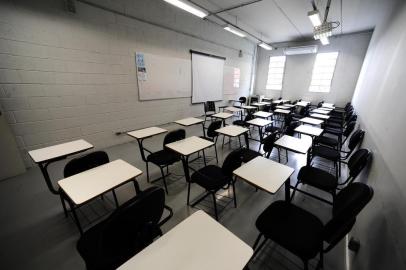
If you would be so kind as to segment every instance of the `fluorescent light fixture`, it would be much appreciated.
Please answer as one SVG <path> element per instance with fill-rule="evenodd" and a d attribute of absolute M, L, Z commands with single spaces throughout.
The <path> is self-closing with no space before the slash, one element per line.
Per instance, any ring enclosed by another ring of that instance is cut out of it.
<path fill-rule="evenodd" d="M 308 12 L 308 16 L 314 27 L 319 26 L 322 24 L 320 14 L 318 10 L 315 10 Z"/>
<path fill-rule="evenodd" d="M 263 42 L 258 45 L 266 50 L 272 50 L 272 47 L 267 44 Z"/>
<path fill-rule="evenodd" d="M 201 18 L 203 18 L 207 16 L 208 14 L 208 12 L 201 8 L 200 8 L 193 4 L 187 1 L 181 0 L 163 0 L 166 2 L 175 6 L 192 14 Z"/>
<path fill-rule="evenodd" d="M 328 37 L 321 37 L 320 40 L 323 46 L 324 45 L 328 45 L 329 44 L 329 40 Z"/>
<path fill-rule="evenodd" d="M 285 55 L 295 55 L 308 54 L 312 54 L 317 53 L 318 47 L 317 45 L 312 45 L 308 46 L 304 46 L 292 47 L 284 48 L 283 50 Z"/>
<path fill-rule="evenodd" d="M 224 28 L 224 29 L 240 37 L 245 37 L 245 34 L 235 29 L 230 27 L 231 26 L 227 26 L 225 27 Z"/>

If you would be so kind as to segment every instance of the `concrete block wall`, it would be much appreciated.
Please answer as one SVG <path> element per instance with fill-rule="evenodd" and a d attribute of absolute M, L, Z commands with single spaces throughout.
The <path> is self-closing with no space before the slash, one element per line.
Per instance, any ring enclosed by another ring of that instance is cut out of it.
<path fill-rule="evenodd" d="M 4 1 L 0 3 L 0 105 L 15 136 L 23 158 L 27 166 L 33 165 L 26 151 L 79 138 L 84 138 L 99 148 L 130 141 L 126 136 L 116 136 L 115 131 L 135 129 L 166 123 L 184 117 L 202 115 L 203 105 L 191 105 L 191 98 L 185 98 L 139 102 L 138 98 L 137 80 L 134 59 L 135 51 L 140 51 L 190 59 L 189 49 L 204 51 L 227 57 L 226 64 L 242 69 L 240 87 L 234 95 L 223 97 L 228 99 L 248 94 L 250 83 L 252 61 L 255 45 L 248 41 L 229 34 L 217 26 L 171 7 L 161 1 L 152 1 L 144 0 L 131 2 L 125 1 L 95 1 L 99 4 L 139 16 L 146 20 L 155 20 L 160 24 L 164 24 L 165 28 L 126 17 L 78 2 L 76 2 L 77 14 L 69 13 L 64 10 L 63 1 L 26 1 Z M 237 56 L 240 48 L 243 52 L 243 57 Z M 171 31 L 168 27 L 180 30 Z"/>

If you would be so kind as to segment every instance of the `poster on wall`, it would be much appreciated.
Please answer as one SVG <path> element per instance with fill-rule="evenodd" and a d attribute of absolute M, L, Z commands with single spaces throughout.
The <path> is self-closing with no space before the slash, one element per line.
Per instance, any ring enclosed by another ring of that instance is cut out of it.
<path fill-rule="evenodd" d="M 139 81 L 146 81 L 147 79 L 147 71 L 145 65 L 145 61 L 144 54 L 142 53 L 136 53 L 136 58 L 137 76 Z"/>

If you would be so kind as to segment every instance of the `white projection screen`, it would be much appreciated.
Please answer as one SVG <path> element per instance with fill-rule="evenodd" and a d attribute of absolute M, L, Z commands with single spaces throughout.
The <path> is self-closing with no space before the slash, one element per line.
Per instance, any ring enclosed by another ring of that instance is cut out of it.
<path fill-rule="evenodd" d="M 223 75 L 225 58 L 207 55 L 192 51 L 192 103 L 199 103 L 209 101 L 217 101 L 223 99 L 223 81 L 224 77 Z"/>

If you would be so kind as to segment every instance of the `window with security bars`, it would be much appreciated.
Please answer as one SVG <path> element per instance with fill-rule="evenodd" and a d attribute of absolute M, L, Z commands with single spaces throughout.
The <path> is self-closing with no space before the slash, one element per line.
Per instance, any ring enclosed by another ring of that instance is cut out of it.
<path fill-rule="evenodd" d="M 285 66 L 286 56 L 271 56 L 270 59 L 269 63 L 268 76 L 266 85 L 266 89 L 269 90 L 282 90 L 282 86 Z"/>
<path fill-rule="evenodd" d="M 315 63 L 313 68 L 311 84 L 310 83 L 309 90 L 311 92 L 326 92 L 324 93 L 330 92 L 332 79 L 334 74 L 336 64 L 338 56 L 338 52 L 331 52 L 329 53 L 318 53 L 316 57 Z"/>
<path fill-rule="evenodd" d="M 240 86 L 240 69 L 238 68 L 234 68 L 233 75 L 233 87 L 235 88 L 239 88 Z"/>

